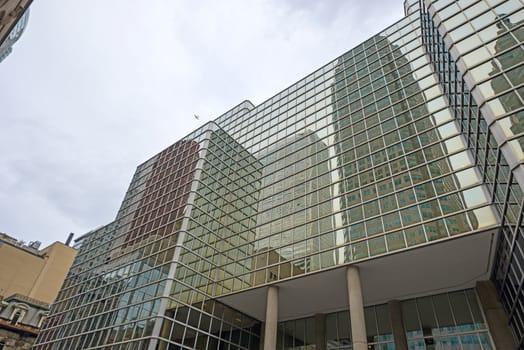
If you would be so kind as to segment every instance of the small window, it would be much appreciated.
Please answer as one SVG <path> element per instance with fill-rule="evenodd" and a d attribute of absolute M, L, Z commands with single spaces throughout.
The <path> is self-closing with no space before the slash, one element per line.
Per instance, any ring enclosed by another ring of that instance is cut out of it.
<path fill-rule="evenodd" d="M 37 327 L 40 328 L 42 327 L 47 317 L 47 314 L 41 314 L 40 317 Z"/>
<path fill-rule="evenodd" d="M 23 316 L 22 317 L 22 312 L 19 310 L 13 314 L 13 315 L 11 319 L 11 324 L 16 325 L 21 321 Z"/>

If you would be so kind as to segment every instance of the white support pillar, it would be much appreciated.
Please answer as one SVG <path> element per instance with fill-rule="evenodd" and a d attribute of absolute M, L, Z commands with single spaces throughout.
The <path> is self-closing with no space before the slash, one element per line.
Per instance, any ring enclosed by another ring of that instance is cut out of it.
<path fill-rule="evenodd" d="M 269 286 L 267 293 L 265 326 L 264 339 L 264 350 L 276 350 L 277 338 L 278 314 L 278 287 L 274 286 Z"/>
<path fill-rule="evenodd" d="M 352 340 L 353 344 L 353 350 L 368 350 L 364 312 L 363 300 L 359 268 L 353 265 L 347 268 L 347 284 L 349 304 L 349 311 L 351 323 Z"/>

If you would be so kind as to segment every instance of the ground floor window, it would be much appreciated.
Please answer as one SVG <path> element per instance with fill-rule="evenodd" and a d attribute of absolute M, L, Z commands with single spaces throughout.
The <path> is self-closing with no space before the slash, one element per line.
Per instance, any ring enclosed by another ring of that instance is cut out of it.
<path fill-rule="evenodd" d="M 470 289 L 405 300 L 401 301 L 401 310 L 408 343 L 409 350 L 493 350 L 491 339 L 474 290 Z M 318 325 L 319 317 L 310 317 L 301 319 L 287 321 L 279 323 L 277 343 L 277 350 L 314 350 L 317 342 L 315 329 Z M 365 307 L 364 311 L 365 317 L 368 346 L 369 350 L 395 350 L 389 303 Z M 341 311 L 324 315 L 320 320 L 325 324 L 321 325 L 325 330 L 325 348 L 331 350 L 352 350 L 351 325 L 349 311 Z"/>
<path fill-rule="evenodd" d="M 480 310 L 475 291 L 471 289 L 406 300 L 401 303 L 409 349 L 414 350 L 492 350 L 493 348 L 490 341 L 487 326 Z"/>

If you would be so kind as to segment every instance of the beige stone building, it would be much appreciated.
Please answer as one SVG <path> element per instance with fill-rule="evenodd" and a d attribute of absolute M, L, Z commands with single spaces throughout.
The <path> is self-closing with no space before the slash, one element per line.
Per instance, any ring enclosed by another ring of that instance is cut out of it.
<path fill-rule="evenodd" d="M 43 249 L 39 250 L 35 244 L 27 246 L 18 244 L 16 240 L 9 236 L 0 233 L 0 296 L 7 297 L 14 294 L 20 294 L 43 302 L 49 304 L 54 301 L 76 254 L 76 250 L 60 242 L 56 242 Z"/>
<path fill-rule="evenodd" d="M 55 299 L 69 270 L 76 255 L 76 250 L 61 242 L 55 242 L 43 249 L 39 249 L 41 242 L 32 242 L 27 245 L 3 233 L 0 233 L 0 349 L 4 350 L 17 349 L 30 349 L 48 313 L 49 306 Z"/>

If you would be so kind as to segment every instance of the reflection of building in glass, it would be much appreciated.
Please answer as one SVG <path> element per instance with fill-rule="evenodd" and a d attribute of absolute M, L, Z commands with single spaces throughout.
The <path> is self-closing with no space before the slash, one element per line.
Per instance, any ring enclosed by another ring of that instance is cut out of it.
<path fill-rule="evenodd" d="M 0 63 L 12 52 L 12 47 L 15 43 L 22 35 L 27 25 L 29 16 L 29 12 L 28 8 L 31 1 L 8 0 L 0 5 Z"/>
<path fill-rule="evenodd" d="M 524 93 L 521 86 L 524 81 L 522 72 L 524 61 L 522 26 L 524 20 L 522 5 L 516 2 L 508 2 L 497 4 L 488 4 L 481 2 L 473 6 L 457 3 L 451 4 L 446 8 L 430 0 L 427 6 L 423 7 L 423 26 L 427 48 L 431 53 L 432 61 L 458 121 L 469 148 L 472 152 L 479 172 L 485 183 L 502 223 L 492 278 L 498 290 L 501 301 L 509 316 L 509 321 L 519 348 L 524 347 L 524 305 L 520 304 L 523 281 L 521 276 L 524 247 L 523 211 L 524 165 L 523 105 Z M 449 50 L 447 45 L 451 39 L 454 48 Z M 502 347 L 514 347 L 509 343 Z M 463 21 L 456 22 L 459 17 Z"/>
<path fill-rule="evenodd" d="M 365 257 L 385 253 L 386 245 L 398 249 L 441 238 L 446 235 L 445 222 L 433 218 L 466 209 L 458 180 L 453 174 L 453 166 L 445 156 L 456 152 L 448 149 L 447 143 L 440 130 L 445 127 L 436 127 L 439 123 L 424 105 L 424 92 L 419 87 L 407 58 L 402 56 L 398 45 L 382 46 L 383 51 L 371 53 L 383 64 L 381 68 L 389 71 L 388 80 L 371 82 L 377 87 L 373 96 L 377 102 L 360 109 L 362 91 L 357 84 L 348 84 L 343 88 L 349 99 L 336 100 L 337 113 L 333 114 L 336 145 L 340 175 L 339 192 L 344 194 L 341 199 L 342 219 L 345 226 L 344 242 L 355 242 L 346 249 L 344 258 L 346 262 Z M 474 215 L 468 214 L 448 218 L 448 230 L 455 234 L 466 232 L 479 227 Z M 343 72 L 344 61 L 340 58 L 336 70 Z M 406 99 L 413 105 L 419 105 L 414 112 L 407 104 Z M 355 71 L 345 78 L 353 80 L 357 77 Z M 425 132 L 417 136 L 419 128 Z M 387 243 L 381 235 L 392 232 L 385 236 Z M 432 147 L 420 148 L 432 143 Z M 377 236 L 370 241 L 365 238 Z M 335 83 L 332 91 L 337 91 Z M 401 228 L 406 228 L 403 236 Z"/>
<path fill-rule="evenodd" d="M 176 143 L 169 147 L 154 158 L 150 171 L 144 174 L 137 173 L 128 193 L 129 199 L 123 200 L 133 201 L 132 208 L 122 207 L 122 215 L 125 220 L 120 220 L 121 230 L 126 232 L 121 245 L 123 251 L 131 249 L 145 240 L 154 241 L 167 235 L 174 230 L 180 229 L 184 210 L 190 193 L 188 189 L 194 177 L 196 163 L 198 159 L 199 145 L 196 141 L 187 141 L 183 140 Z M 124 213 L 132 210 L 133 214 L 128 223 L 127 217 Z M 140 193 L 139 198 L 132 197 L 134 193 Z"/>
<path fill-rule="evenodd" d="M 256 237 L 258 241 L 257 251 L 269 250 L 262 255 L 268 257 L 267 263 L 257 255 L 257 268 L 279 263 L 278 256 L 283 261 L 293 261 L 289 273 L 294 269 L 296 273 L 320 269 L 321 261 L 316 257 L 312 257 L 312 253 L 317 253 L 334 246 L 334 235 L 318 235 L 332 231 L 332 225 L 329 220 L 317 221 L 321 218 L 332 214 L 330 178 L 327 147 L 314 132 L 306 131 L 288 137 L 272 146 L 260 156 L 260 162 L 264 164 L 261 181 L 260 198 L 258 206 Z M 325 254 L 321 256 L 323 266 L 332 266 L 335 258 L 333 254 Z M 256 274 L 264 273 L 263 269 Z"/>
<path fill-rule="evenodd" d="M 496 56 L 493 62 L 493 69 L 490 73 L 491 79 L 490 84 L 495 94 L 503 93 L 511 86 L 509 84 L 518 85 L 524 82 L 524 70 L 522 66 L 512 69 L 511 68 L 522 63 L 523 57 L 522 53 L 518 51 L 514 53 Z M 502 53 L 507 49 L 515 45 L 515 38 L 509 34 L 512 30 L 519 31 L 518 27 L 524 23 L 524 19 L 516 23 L 512 23 L 510 17 L 506 17 L 505 14 L 500 14 L 500 19 L 497 23 L 497 38 L 494 49 L 496 54 Z M 524 134 L 524 111 L 521 110 L 509 116 L 508 121 L 510 124 L 509 128 L 513 135 Z M 509 112 L 523 106 L 518 94 L 511 93 L 500 96 L 500 100 L 503 108 Z M 523 153 L 524 151 L 524 137 L 517 139 Z M 521 36 L 519 39 L 524 40 Z"/>
<path fill-rule="evenodd" d="M 503 88 L 493 83 L 492 63 L 497 63 L 503 74 L 522 65 L 516 61 L 502 68 L 500 62 L 520 50 L 518 25 L 501 32 L 499 23 L 521 23 L 522 4 L 508 1 L 499 8 L 489 2 L 410 1 L 405 2 L 406 17 L 256 107 L 245 101 L 139 166 L 115 221 L 84 236 L 77 259 L 35 349 L 89 348 L 138 349 L 365 349 L 512 349 L 522 345 L 522 260 L 523 244 L 522 217 L 523 195 L 522 160 L 512 144 L 521 136 L 507 124 L 522 107 L 507 107 L 506 93 L 519 94 L 521 81 Z M 508 33 L 511 39 L 504 49 L 495 47 Z M 508 323 L 499 323 L 505 309 L 509 316 Z M 496 288 L 502 296 L 502 304 L 497 301 Z M 468 55 L 479 48 L 485 53 Z"/>

